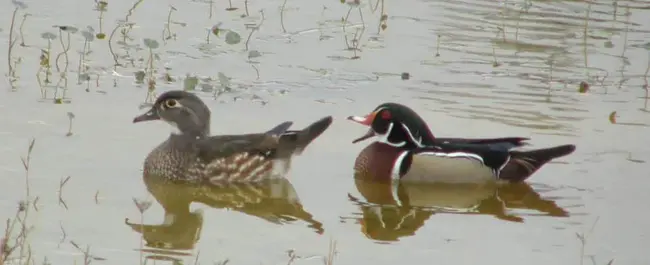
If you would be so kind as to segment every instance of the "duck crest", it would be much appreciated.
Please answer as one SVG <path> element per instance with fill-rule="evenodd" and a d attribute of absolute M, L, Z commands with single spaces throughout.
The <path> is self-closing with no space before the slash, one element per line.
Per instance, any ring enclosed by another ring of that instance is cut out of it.
<path fill-rule="evenodd" d="M 415 182 L 470 183 L 492 181 L 519 182 L 525 180 L 545 164 L 553 159 L 571 154 L 575 149 L 574 145 L 564 145 L 527 151 L 516 151 L 510 149 L 524 145 L 528 138 L 518 137 L 488 138 L 435 138 L 424 120 L 409 107 L 395 103 L 383 103 L 366 116 L 349 116 L 347 119 L 368 127 L 367 133 L 351 142 L 356 143 L 377 136 L 377 140 L 362 150 L 355 163 L 355 176 L 359 178 L 379 180 L 383 181 L 396 180 Z"/>

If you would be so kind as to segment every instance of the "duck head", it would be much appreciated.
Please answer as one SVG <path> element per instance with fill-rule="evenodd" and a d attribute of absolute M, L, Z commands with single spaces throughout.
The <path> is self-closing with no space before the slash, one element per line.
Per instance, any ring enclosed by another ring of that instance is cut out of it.
<path fill-rule="evenodd" d="M 175 134 L 197 136 L 207 136 L 210 132 L 210 110 L 199 97 L 194 94 L 188 92 L 177 90 L 166 92 L 160 95 L 150 109 L 145 113 L 134 118 L 133 123 L 148 121 L 160 120 L 164 121 L 172 126 Z"/>
<path fill-rule="evenodd" d="M 414 111 L 408 107 L 397 103 L 383 103 L 375 108 L 370 114 L 363 116 L 349 116 L 347 119 L 369 127 L 370 127 L 367 133 L 352 142 L 357 143 L 375 136 L 380 137 L 378 141 L 384 143 L 397 147 L 420 147 L 434 144 L 435 138 L 422 118 Z"/>

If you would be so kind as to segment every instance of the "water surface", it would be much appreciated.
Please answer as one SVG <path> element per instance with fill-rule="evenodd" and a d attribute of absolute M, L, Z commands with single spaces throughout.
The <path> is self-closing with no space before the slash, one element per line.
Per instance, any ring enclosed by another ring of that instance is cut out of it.
<path fill-rule="evenodd" d="M 85 40 L 80 32 L 72 34 L 65 104 L 53 104 L 54 87 L 61 78 L 53 62 L 62 49 L 58 39 L 52 41 L 52 78 L 44 100 L 36 78 L 41 50 L 48 47 L 43 32 L 60 33 L 53 25 L 71 25 L 84 31 L 88 25 L 99 33 L 99 14 L 92 1 L 26 1 L 27 9 L 17 11 L 13 58 L 20 58 L 14 90 L 6 81 L 0 102 L 2 191 L 0 195 L 0 218 L 14 217 L 18 202 L 25 199 L 25 171 L 21 162 L 31 139 L 36 139 L 29 170 L 31 206 L 28 221 L 35 228 L 29 236 L 34 258 L 60 264 L 83 262 L 83 255 L 71 242 L 106 260 L 92 262 L 110 264 L 139 264 L 141 255 L 150 260 L 210 263 L 228 259 L 233 264 L 287 264 L 289 250 L 300 256 L 293 263 L 320 265 L 332 239 L 338 246 L 334 264 L 429 264 L 433 261 L 442 264 L 575 264 L 586 263 L 645 264 L 650 261 L 645 249 L 650 242 L 646 209 L 650 150 L 647 145 L 650 120 L 647 103 L 650 27 L 647 2 L 639 1 L 386 1 L 387 29 L 379 32 L 381 5 L 373 12 L 376 2 L 361 1 L 362 23 L 357 7 L 351 10 L 345 29 L 341 21 L 350 7 L 337 1 L 287 1 L 281 25 L 280 8 L 284 1 L 248 1 L 249 16 L 244 18 L 244 1 L 233 1 L 234 11 L 226 11 L 227 1 L 215 2 L 211 19 L 207 1 L 143 1 L 134 10 L 127 20 L 134 24 L 125 38 L 117 29 L 111 45 L 122 66 L 116 68 L 106 40 L 118 21 L 125 19 L 133 1 L 109 1 L 102 22 L 105 40 L 93 39 L 86 57 L 90 82 L 77 84 L 78 61 Z M 166 123 L 131 124 L 147 94 L 147 85 L 136 82 L 134 72 L 144 70 L 149 55 L 142 38 L 157 39 L 156 92 L 182 88 L 187 74 L 199 77 L 198 93 L 212 109 L 212 133 L 243 133 L 266 130 L 288 119 L 299 129 L 328 114 L 335 118 L 333 125 L 294 161 L 287 181 L 215 188 L 171 187 L 143 180 L 141 166 L 147 152 L 168 136 Z M 435 135 L 468 137 L 531 136 L 531 148 L 571 143 L 579 147 L 573 154 L 546 165 L 526 183 L 509 187 L 385 186 L 355 181 L 352 176 L 353 160 L 366 143 L 349 143 L 366 130 L 343 119 L 349 115 L 363 115 L 385 100 L 409 104 L 428 121 Z M 0 51 L 7 51 L 13 5 L 8 1 L 1 4 Z M 223 34 L 206 39 L 209 28 L 218 23 L 241 34 L 241 44 L 228 45 Z M 248 36 L 246 25 L 262 21 L 261 9 L 265 20 L 249 40 L 249 47 L 262 55 L 249 61 L 244 42 Z M 170 4 L 175 7 L 169 28 L 177 37 L 162 41 Z M 228 89 L 217 97 L 201 89 L 223 90 L 217 73 L 230 77 Z M 153 203 L 142 217 L 132 198 Z M 30 13 L 23 25 L 24 48 L 18 28 L 25 13 Z M 587 93 L 577 92 L 581 81 L 591 85 Z M 355 34 L 360 37 L 357 54 L 351 48 Z M 576 235 L 586 233 L 587 241 L 581 258 L 583 245 Z M 67 136 L 70 112 L 74 113 L 71 136 Z M 6 54 L 0 69 L 7 74 Z M 399 78 L 404 71 L 410 74 L 408 81 Z M 168 72 L 173 82 L 159 78 Z M 615 111 L 615 125 L 608 117 Z M 69 176 L 62 190 L 59 183 Z"/>

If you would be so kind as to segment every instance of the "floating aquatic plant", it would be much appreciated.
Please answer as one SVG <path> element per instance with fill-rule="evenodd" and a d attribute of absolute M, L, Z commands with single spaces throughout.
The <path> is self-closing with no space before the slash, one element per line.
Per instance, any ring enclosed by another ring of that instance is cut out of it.
<path fill-rule="evenodd" d="M 243 15 L 240 17 L 244 18 L 242 17 L 248 17 L 249 15 L 248 4 L 248 0 L 245 0 L 244 2 L 245 10 L 245 14 L 241 14 Z"/>
<path fill-rule="evenodd" d="M 221 89 L 215 89 L 214 92 L 214 97 L 215 99 L 220 95 L 226 92 L 230 92 L 231 90 L 230 78 L 227 77 L 224 73 L 220 72 L 218 74 L 218 79 L 221 86 Z"/>
<path fill-rule="evenodd" d="M 165 28 L 163 31 L 163 41 L 165 41 L 174 38 L 172 39 L 176 40 L 176 34 L 171 32 L 170 25 L 172 21 L 171 18 L 172 13 L 177 10 L 175 7 L 170 5 L 170 9 L 168 13 L 167 20 L 165 27 Z"/>
<path fill-rule="evenodd" d="M 256 72 L 256 79 L 260 79 L 259 70 L 255 65 L 252 60 L 253 59 L 259 57 L 261 57 L 261 53 L 259 51 L 255 50 L 250 50 L 248 53 L 248 61 L 251 66 Z"/>
<path fill-rule="evenodd" d="M 103 13 L 107 11 L 107 7 L 108 3 L 105 1 L 96 1 L 96 5 L 95 9 L 100 13 L 98 18 L 99 22 L 99 31 L 96 35 L 97 40 L 98 39 L 104 39 L 106 35 L 103 31 Z"/>
<path fill-rule="evenodd" d="M 239 34 L 233 31 L 229 30 L 226 34 L 225 38 L 225 42 L 228 44 L 232 45 L 237 44 L 241 42 L 241 38 Z"/>
<path fill-rule="evenodd" d="M 60 78 L 57 83 L 54 96 L 55 104 L 61 104 L 66 97 L 66 93 L 68 88 L 67 71 L 69 66 L 69 62 L 68 51 L 70 50 L 71 42 L 71 34 L 77 33 L 78 29 L 76 27 L 68 26 L 53 26 L 59 29 L 59 38 L 63 51 L 56 56 L 55 63 L 57 70 L 60 74 Z M 65 62 L 65 68 L 61 71 L 58 63 L 59 59 L 64 54 Z M 59 98 L 57 97 L 59 88 L 62 81 L 64 83 L 63 88 L 62 96 Z M 65 32 L 67 36 L 67 46 L 63 40 L 63 32 Z"/>
<path fill-rule="evenodd" d="M 41 95 L 44 100 L 47 97 L 46 93 L 45 86 L 51 83 L 50 79 L 51 71 L 51 66 L 50 62 L 51 54 L 51 49 L 52 41 L 58 37 L 53 33 L 49 32 L 45 32 L 41 34 L 41 38 L 47 40 L 47 50 L 41 50 L 39 68 L 36 75 L 39 85 L 41 89 Z M 45 73 L 45 79 L 43 83 L 41 80 L 40 73 L 44 71 Z"/>
<path fill-rule="evenodd" d="M 248 25 L 246 25 L 248 29 L 249 28 L 251 30 L 246 40 L 245 45 L 245 50 L 248 51 L 249 49 L 249 43 L 252 37 L 252 36 L 255 31 L 259 30 L 265 19 L 265 18 L 263 10 L 260 10 L 261 18 L 260 22 L 258 24 L 254 24 L 250 26 Z"/>
<path fill-rule="evenodd" d="M 70 112 L 67 112 L 67 116 L 69 119 L 69 124 L 68 131 L 66 135 L 68 137 L 73 135 L 72 130 L 73 121 L 75 117 L 74 113 Z"/>
<path fill-rule="evenodd" d="M 286 29 L 284 23 L 284 11 L 286 6 L 287 0 L 284 0 L 282 6 L 281 4 L 280 13 L 280 18 L 281 26 L 284 34 L 285 32 L 286 34 Z"/>
<path fill-rule="evenodd" d="M 24 47 L 28 47 L 27 46 L 25 43 L 23 29 L 25 22 L 28 16 L 31 16 L 31 14 L 27 13 L 23 15 L 23 18 L 19 27 L 19 31 L 21 40 L 20 46 Z"/>
<path fill-rule="evenodd" d="M 147 68 L 149 73 L 148 86 L 148 92 L 146 97 L 145 102 L 153 102 L 155 97 L 154 93 L 156 84 L 154 76 L 154 71 L 153 67 L 155 58 L 154 57 L 153 50 L 158 48 L 159 44 L 156 40 L 145 38 L 143 41 L 145 46 L 149 49 L 148 67 Z"/>
<path fill-rule="evenodd" d="M 82 80 L 81 75 L 87 72 L 88 68 L 85 64 L 85 57 L 89 52 L 90 48 L 90 44 L 94 39 L 95 38 L 94 29 L 88 25 L 87 30 L 83 30 L 81 33 L 84 38 L 84 45 L 82 51 L 80 52 L 80 56 L 78 68 L 78 84 L 82 84 L 80 83 L 86 79 Z M 88 81 L 90 77 L 86 74 Z"/>
<path fill-rule="evenodd" d="M 342 18 L 342 28 L 347 51 L 348 50 L 353 50 L 353 56 L 349 59 L 358 59 L 361 57 L 357 55 L 357 51 L 360 51 L 359 44 L 360 46 L 360 40 L 364 33 L 366 28 L 365 23 L 361 9 L 359 8 L 360 4 L 360 0 L 353 0 L 349 2 L 342 1 L 341 3 L 348 3 L 349 7 L 345 17 Z M 353 8 L 357 8 L 360 18 L 362 25 L 361 29 L 357 28 L 352 39 L 348 40 L 346 28 L 349 20 L 349 17 Z"/>
<path fill-rule="evenodd" d="M 144 84 L 144 80 L 146 76 L 146 75 L 145 71 L 139 70 L 140 71 L 136 71 L 134 74 L 136 84 Z"/>
<path fill-rule="evenodd" d="M 209 45 L 210 32 L 211 33 L 216 36 L 218 36 L 223 32 L 225 32 L 225 37 L 224 41 L 228 44 L 232 45 L 237 44 L 241 42 L 241 38 L 240 34 L 236 32 L 229 29 L 219 27 L 223 23 L 218 23 L 211 28 L 206 39 L 206 41 Z"/>
<path fill-rule="evenodd" d="M 195 76 L 190 76 L 190 74 L 188 73 L 185 78 L 183 84 L 183 90 L 187 91 L 191 91 L 196 89 L 196 87 L 198 84 L 198 78 Z"/>
<path fill-rule="evenodd" d="M 579 93 L 587 93 L 589 91 L 590 87 L 588 83 L 584 81 L 581 81 L 579 85 L 579 90 L 578 88 Z"/>
<path fill-rule="evenodd" d="M 237 8 L 232 6 L 232 0 L 228 0 L 229 2 L 229 7 L 224 10 L 229 11 L 233 11 L 239 9 Z"/>
<path fill-rule="evenodd" d="M 439 34 L 437 34 L 437 41 L 436 50 L 435 57 L 439 57 L 440 55 L 439 50 L 440 52 L 440 43 L 441 35 Z"/>
<path fill-rule="evenodd" d="M 22 60 L 19 58 L 14 61 L 12 56 L 13 48 L 15 45 L 16 41 L 13 36 L 14 30 L 15 20 L 18 10 L 25 9 L 27 8 L 27 5 L 20 1 L 11 0 L 15 7 L 12 13 L 12 17 L 9 32 L 9 40 L 7 53 L 8 67 L 8 71 L 7 76 L 13 91 L 16 89 L 15 83 L 18 78 L 17 78 L 15 69 L 17 68 L 17 64 Z"/>

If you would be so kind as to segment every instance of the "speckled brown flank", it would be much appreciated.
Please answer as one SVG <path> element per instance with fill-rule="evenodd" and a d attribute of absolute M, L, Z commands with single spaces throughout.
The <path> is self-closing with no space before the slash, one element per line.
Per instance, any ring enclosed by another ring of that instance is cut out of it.
<path fill-rule="evenodd" d="M 260 154 L 252 154 L 247 152 L 234 154 L 228 157 L 217 159 L 213 161 L 205 167 L 205 170 L 210 177 L 209 181 L 214 184 L 221 182 L 256 182 L 266 178 L 273 170 L 273 161 Z"/>

